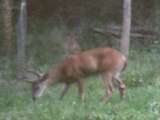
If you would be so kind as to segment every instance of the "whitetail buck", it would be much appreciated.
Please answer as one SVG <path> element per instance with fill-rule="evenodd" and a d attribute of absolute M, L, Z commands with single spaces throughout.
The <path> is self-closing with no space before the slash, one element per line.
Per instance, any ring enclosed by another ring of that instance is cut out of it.
<path fill-rule="evenodd" d="M 37 81 L 33 82 L 32 91 L 32 96 L 34 101 L 36 98 L 41 96 L 47 86 L 56 84 L 57 83 L 62 83 L 64 84 L 64 88 L 61 94 L 60 98 L 63 98 L 69 87 L 72 83 L 76 83 L 78 86 L 78 88 L 81 100 L 84 101 L 84 81 L 85 83 L 84 78 L 92 74 L 93 74 L 97 73 L 102 75 L 104 88 L 105 88 L 106 95 L 102 98 L 105 103 L 111 95 L 114 88 L 114 82 L 118 83 L 118 85 L 121 97 L 125 96 L 124 95 L 125 89 L 125 85 L 121 79 L 120 76 L 121 71 L 125 68 L 127 62 L 126 57 L 116 50 L 111 48 L 97 48 L 93 49 L 71 55 L 69 57 L 65 58 L 63 62 L 62 62 L 55 68 L 50 70 L 44 75 L 39 79 Z"/>

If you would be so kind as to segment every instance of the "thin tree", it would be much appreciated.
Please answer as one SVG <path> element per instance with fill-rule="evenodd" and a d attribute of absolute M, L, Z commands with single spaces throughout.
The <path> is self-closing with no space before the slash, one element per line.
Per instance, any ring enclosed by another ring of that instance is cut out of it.
<path fill-rule="evenodd" d="M 27 2 L 26 0 L 21 0 L 20 13 L 18 20 L 17 27 L 17 79 L 22 79 L 24 76 L 25 70 L 26 64 L 25 66 L 26 52 L 26 42 L 27 26 L 27 10 L 26 6 Z"/>
<path fill-rule="evenodd" d="M 130 40 L 130 36 L 131 22 L 131 0 L 123 0 L 123 24 L 122 31 L 122 35 L 120 43 L 120 47 L 121 51 L 124 55 L 128 57 L 129 53 Z"/>
<path fill-rule="evenodd" d="M 160 16 L 159 7 L 160 1 L 159 0 L 155 0 L 153 1 L 154 3 L 154 10 L 153 14 L 155 19 L 154 20 L 154 28 L 156 31 L 158 35 L 157 38 L 158 36 L 157 40 L 160 36 L 160 31 L 159 33 L 160 29 L 160 24 L 159 26 Z"/>
<path fill-rule="evenodd" d="M 4 46 L 3 50 L 6 55 L 10 54 L 12 50 L 12 34 L 13 30 L 12 25 L 12 0 L 3 0 L 3 12 L 4 20 L 3 18 L 4 22 Z"/>
<path fill-rule="evenodd" d="M 80 46 L 77 40 L 77 37 L 74 32 L 72 32 L 67 36 L 66 41 L 64 45 L 64 49 L 67 56 L 75 53 L 80 52 Z"/>

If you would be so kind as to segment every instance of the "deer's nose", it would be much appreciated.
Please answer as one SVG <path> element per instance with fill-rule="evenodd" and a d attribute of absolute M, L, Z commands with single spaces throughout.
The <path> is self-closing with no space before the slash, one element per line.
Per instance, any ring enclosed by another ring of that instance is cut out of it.
<path fill-rule="evenodd" d="M 36 101 L 36 97 L 34 96 L 32 96 L 32 100 L 35 102 Z"/>

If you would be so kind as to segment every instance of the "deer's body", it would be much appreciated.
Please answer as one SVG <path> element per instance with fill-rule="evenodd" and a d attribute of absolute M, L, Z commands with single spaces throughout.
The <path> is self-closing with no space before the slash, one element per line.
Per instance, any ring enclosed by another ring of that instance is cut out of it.
<path fill-rule="evenodd" d="M 62 90 L 61 98 L 62 98 L 68 89 L 71 83 L 77 83 L 79 90 L 80 95 L 82 102 L 84 99 L 84 94 L 83 90 L 84 78 L 93 74 L 101 74 L 103 78 L 103 83 L 107 94 L 103 99 L 105 102 L 110 97 L 114 88 L 114 82 L 117 81 L 119 85 L 119 89 L 122 96 L 123 98 L 124 90 L 125 86 L 123 82 L 120 78 L 119 76 L 121 72 L 124 68 L 126 64 L 126 57 L 116 50 L 111 48 L 96 48 L 94 49 L 88 50 L 84 52 L 81 52 L 71 55 L 68 57 L 54 69 L 49 70 L 44 76 L 33 84 L 33 98 L 39 97 L 43 92 L 46 87 L 46 86 L 51 85 L 57 83 L 64 83 L 65 86 L 63 92 Z M 44 89 L 38 89 L 40 90 L 34 89 L 38 87 L 37 86 L 42 86 L 44 87 L 39 87 Z"/>

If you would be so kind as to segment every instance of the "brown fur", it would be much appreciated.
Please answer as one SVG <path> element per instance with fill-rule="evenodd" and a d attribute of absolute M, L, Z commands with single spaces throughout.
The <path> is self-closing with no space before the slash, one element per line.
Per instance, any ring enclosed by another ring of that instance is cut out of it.
<path fill-rule="evenodd" d="M 117 81 L 118 82 L 120 93 L 123 98 L 125 86 L 123 82 L 120 78 L 119 75 L 120 73 L 124 68 L 126 64 L 126 59 L 121 53 L 114 49 L 110 48 L 96 48 L 94 49 L 93 49 L 82 52 L 77 53 L 72 55 L 68 57 L 54 69 L 49 70 L 47 74 L 47 78 L 45 78 L 45 81 L 47 85 L 49 85 L 57 83 L 64 83 L 65 85 L 63 92 L 62 90 L 61 98 L 64 96 L 70 85 L 70 84 L 74 82 L 77 83 L 79 90 L 80 97 L 83 102 L 84 98 L 84 94 L 83 87 L 84 82 L 83 78 L 96 73 L 102 75 L 103 79 L 103 83 L 107 94 L 106 95 L 103 99 L 105 101 L 109 100 L 108 99 L 112 94 L 114 87 L 113 81 Z M 34 96 L 34 91 L 33 94 Z"/>

